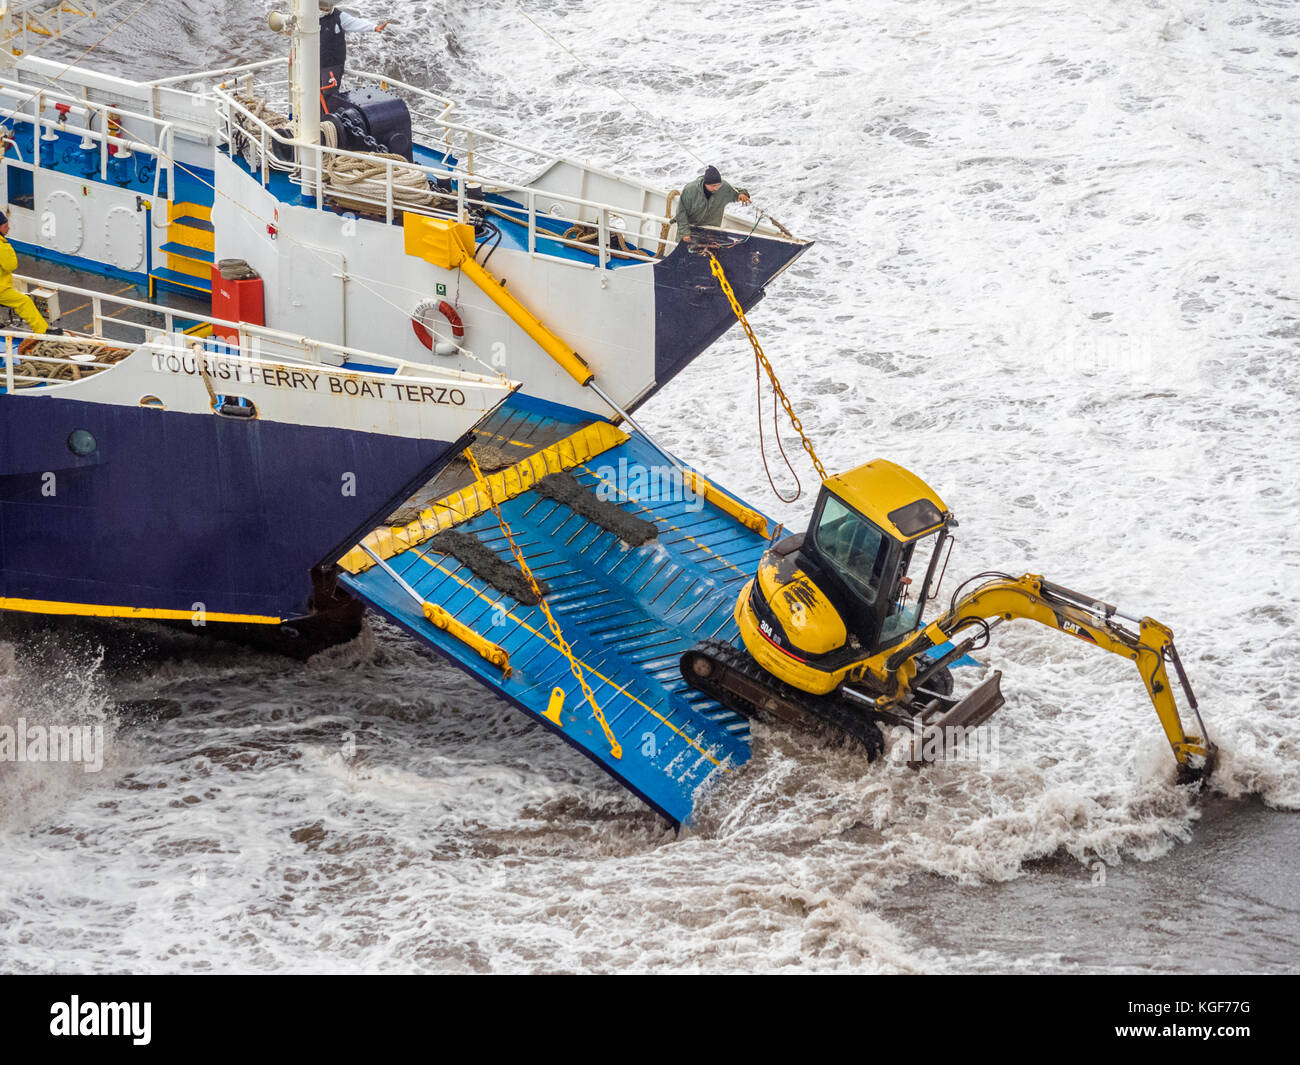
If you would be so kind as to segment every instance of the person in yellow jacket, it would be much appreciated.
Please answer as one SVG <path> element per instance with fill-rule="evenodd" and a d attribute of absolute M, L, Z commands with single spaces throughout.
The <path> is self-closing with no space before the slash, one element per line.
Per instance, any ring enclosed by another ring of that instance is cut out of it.
<path fill-rule="evenodd" d="M 13 286 L 12 275 L 17 266 L 17 253 L 7 239 L 9 231 L 9 221 L 5 213 L 0 212 L 0 305 L 14 309 L 34 334 L 45 334 L 49 329 L 48 324 L 38 311 L 30 297 L 17 291 Z"/>

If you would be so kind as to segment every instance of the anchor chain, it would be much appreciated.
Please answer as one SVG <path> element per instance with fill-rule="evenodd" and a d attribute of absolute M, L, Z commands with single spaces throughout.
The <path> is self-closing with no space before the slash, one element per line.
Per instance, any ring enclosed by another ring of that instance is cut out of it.
<path fill-rule="evenodd" d="M 743 328 L 753 348 L 756 359 L 765 372 L 792 425 L 800 437 L 804 448 L 822 481 L 826 481 L 828 476 L 786 394 L 744 313 L 725 274 L 722 266 L 714 253 L 709 251 L 711 270 L 731 306 L 733 312 Z"/>

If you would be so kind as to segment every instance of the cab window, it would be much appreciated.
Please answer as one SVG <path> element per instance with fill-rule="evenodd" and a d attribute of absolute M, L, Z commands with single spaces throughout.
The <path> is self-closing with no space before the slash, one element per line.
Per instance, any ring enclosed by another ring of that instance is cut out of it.
<path fill-rule="evenodd" d="M 816 546 L 821 554 L 840 576 L 864 595 L 868 602 L 874 602 L 878 593 L 887 558 L 890 542 L 879 529 L 858 515 L 833 495 L 828 494 L 822 507 L 815 533 Z"/>
<path fill-rule="evenodd" d="M 930 590 L 925 584 L 933 556 L 940 543 L 940 530 L 935 531 L 909 545 L 900 572 L 900 578 L 890 610 L 882 628 L 881 639 L 886 642 L 898 636 L 912 631 L 919 624 L 926 597 Z M 910 579 L 910 584 L 902 580 L 904 576 Z"/>

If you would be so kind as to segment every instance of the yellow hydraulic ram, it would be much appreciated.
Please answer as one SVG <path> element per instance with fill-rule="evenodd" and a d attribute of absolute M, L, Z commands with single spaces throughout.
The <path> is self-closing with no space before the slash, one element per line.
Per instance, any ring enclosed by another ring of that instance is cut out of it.
<path fill-rule="evenodd" d="M 587 386 L 593 379 L 594 373 L 580 355 L 548 329 L 489 272 L 476 261 L 474 231 L 471 226 L 448 219 L 429 218 L 408 213 L 403 220 L 404 249 L 407 254 L 419 257 L 443 269 L 459 269 L 472 281 L 580 385 Z"/>

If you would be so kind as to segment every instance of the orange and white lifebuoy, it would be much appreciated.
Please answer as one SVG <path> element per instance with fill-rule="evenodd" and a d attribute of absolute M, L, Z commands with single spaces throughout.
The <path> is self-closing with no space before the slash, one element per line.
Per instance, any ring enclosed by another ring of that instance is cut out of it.
<path fill-rule="evenodd" d="M 417 338 L 425 348 L 438 354 L 447 354 L 436 350 L 437 338 L 434 331 L 435 315 L 439 315 L 450 325 L 452 337 L 458 340 L 465 336 L 465 327 L 462 319 L 454 306 L 446 300 L 440 301 L 429 299 L 418 304 L 412 315 L 412 326 Z"/>

